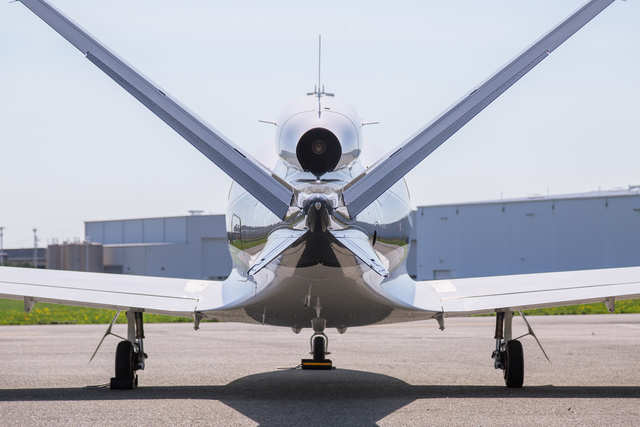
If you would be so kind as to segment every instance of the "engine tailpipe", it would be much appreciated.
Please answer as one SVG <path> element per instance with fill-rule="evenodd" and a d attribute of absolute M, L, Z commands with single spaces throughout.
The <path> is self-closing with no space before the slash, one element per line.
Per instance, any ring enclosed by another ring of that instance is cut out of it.
<path fill-rule="evenodd" d="M 298 142 L 296 149 L 296 153 L 298 161 L 304 170 L 312 173 L 317 176 L 334 170 L 338 164 L 342 155 L 342 151 L 340 143 L 337 137 L 329 130 L 322 128 L 315 128 L 304 133 Z"/>

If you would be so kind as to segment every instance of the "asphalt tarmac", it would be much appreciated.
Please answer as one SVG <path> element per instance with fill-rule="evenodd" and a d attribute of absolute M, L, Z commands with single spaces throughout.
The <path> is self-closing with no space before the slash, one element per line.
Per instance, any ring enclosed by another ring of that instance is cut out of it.
<path fill-rule="evenodd" d="M 308 350 L 309 329 L 296 336 L 288 329 L 264 326 L 207 323 L 196 333 L 189 324 L 146 324 L 147 369 L 140 374 L 140 388 L 129 391 L 110 391 L 105 385 L 113 373 L 116 338 L 109 336 L 91 365 L 87 361 L 107 325 L 0 327 L 0 422 L 4 425 L 195 425 L 468 425 L 636 425 L 640 423 L 640 315 L 593 315 L 577 316 L 531 317 L 531 322 L 553 363 L 547 363 L 532 337 L 522 338 L 525 351 L 525 387 L 519 391 L 504 388 L 501 372 L 494 370 L 490 356 L 494 346 L 492 318 L 447 319 L 445 331 L 441 332 L 434 321 L 355 328 L 340 336 L 334 329 L 328 332 L 335 371 L 311 371 L 293 369 Z M 521 318 L 514 319 L 514 332 L 526 332 Z M 125 334 L 125 327 L 120 324 L 115 332 Z"/>

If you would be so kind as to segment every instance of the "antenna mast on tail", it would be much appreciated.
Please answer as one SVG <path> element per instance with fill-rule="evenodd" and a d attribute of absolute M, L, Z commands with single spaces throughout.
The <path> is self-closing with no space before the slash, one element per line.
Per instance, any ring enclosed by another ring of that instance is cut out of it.
<path fill-rule="evenodd" d="M 306 94 L 309 96 L 316 96 L 318 101 L 318 117 L 320 117 L 322 112 L 321 103 L 321 98 L 324 96 L 328 96 L 333 97 L 335 93 L 326 92 L 323 84 L 321 78 L 321 51 L 322 45 L 321 34 L 318 37 L 318 79 L 317 83 L 314 87 L 314 91 Z"/>

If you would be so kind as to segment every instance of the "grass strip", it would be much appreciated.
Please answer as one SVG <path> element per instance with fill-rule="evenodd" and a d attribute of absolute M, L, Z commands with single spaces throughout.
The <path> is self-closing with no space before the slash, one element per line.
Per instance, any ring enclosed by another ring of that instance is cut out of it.
<path fill-rule="evenodd" d="M 0 325 L 24 325 L 47 324 L 108 324 L 115 314 L 115 310 L 100 309 L 45 303 L 36 303 L 31 313 L 24 312 L 23 301 L 0 299 Z M 609 313 L 603 302 L 592 304 L 583 304 L 559 307 L 528 310 L 524 311 L 528 315 L 556 315 L 579 314 L 604 314 Z M 149 323 L 192 322 L 192 318 L 144 313 L 144 322 Z M 616 302 L 616 313 L 640 313 L 640 300 L 627 300 Z M 118 323 L 126 323 L 126 317 L 122 315 L 118 318 Z"/>

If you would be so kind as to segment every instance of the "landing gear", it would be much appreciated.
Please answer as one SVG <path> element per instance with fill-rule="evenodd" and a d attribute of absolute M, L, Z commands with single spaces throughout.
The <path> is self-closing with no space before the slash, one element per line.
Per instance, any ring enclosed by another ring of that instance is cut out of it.
<path fill-rule="evenodd" d="M 327 350 L 328 348 L 328 337 L 323 333 L 326 325 L 326 319 L 314 318 L 312 321 L 312 326 L 314 329 L 314 333 L 310 339 L 312 359 L 302 359 L 301 365 L 302 369 L 323 370 L 327 370 L 332 369 L 332 360 L 326 359 L 325 355 L 330 354 Z"/>
<path fill-rule="evenodd" d="M 137 387 L 138 381 L 137 370 L 144 370 L 146 356 L 143 345 L 144 333 L 142 312 L 136 312 L 128 311 L 126 315 L 128 323 L 128 331 L 127 340 L 122 341 L 117 345 L 115 360 L 115 377 L 111 378 L 110 385 L 110 389 L 132 389 Z"/>
<path fill-rule="evenodd" d="M 511 340 L 506 343 L 504 355 L 504 375 L 505 385 L 510 388 L 521 388 L 523 384 L 524 374 L 524 367 L 523 348 L 521 342 L 517 340 Z"/>
<path fill-rule="evenodd" d="M 496 348 L 493 353 L 494 365 L 495 369 L 503 369 L 504 375 L 505 385 L 510 388 L 521 388 L 523 384 L 524 374 L 524 361 L 522 344 L 517 340 L 512 339 L 512 324 L 513 314 L 510 310 L 496 313 L 496 326 L 495 330 Z"/>
<path fill-rule="evenodd" d="M 135 373 L 135 353 L 133 345 L 131 342 L 125 340 L 118 343 L 116 351 L 115 362 L 115 377 L 111 378 L 110 389 L 132 389 L 137 387 L 138 379 Z"/>
<path fill-rule="evenodd" d="M 327 338 L 323 335 L 314 335 L 312 338 L 312 352 L 314 361 L 324 361 L 325 359 L 327 344 Z"/>

